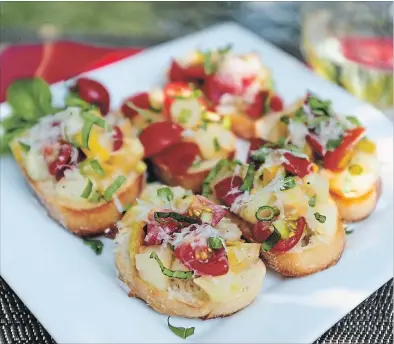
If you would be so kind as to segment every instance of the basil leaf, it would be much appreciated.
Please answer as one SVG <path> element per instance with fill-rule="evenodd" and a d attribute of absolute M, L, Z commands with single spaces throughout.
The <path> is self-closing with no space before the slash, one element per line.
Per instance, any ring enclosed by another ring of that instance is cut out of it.
<path fill-rule="evenodd" d="M 289 119 L 290 121 L 289 116 L 282 116 L 280 119 L 281 122 L 286 124 L 288 125 L 289 123 Z"/>
<path fill-rule="evenodd" d="M 321 214 L 317 212 L 315 213 L 314 214 L 314 215 L 317 221 L 321 223 L 325 223 L 326 219 L 326 216 Z"/>
<path fill-rule="evenodd" d="M 160 268 L 162 273 L 166 276 L 171 278 L 184 279 L 184 280 L 192 278 L 194 276 L 194 272 L 193 271 L 189 271 L 173 270 L 166 268 L 160 259 L 158 255 L 154 252 L 152 252 L 150 256 L 150 259 L 155 259 L 158 264 Z"/>
<path fill-rule="evenodd" d="M 100 240 L 90 239 L 83 239 L 85 245 L 89 246 L 96 254 L 96 255 L 100 255 L 102 252 L 103 247 L 104 245 Z"/>
<path fill-rule="evenodd" d="M 293 177 L 286 177 L 283 182 L 282 186 L 280 187 L 280 191 L 283 191 L 288 190 L 295 187 L 296 185 L 296 183 Z"/>
<path fill-rule="evenodd" d="M 343 137 L 341 135 L 341 137 L 337 139 L 333 139 L 329 140 L 328 141 L 326 145 L 326 149 L 330 151 L 331 149 L 331 151 L 337 148 L 342 142 Z"/>
<path fill-rule="evenodd" d="M 182 327 L 176 327 L 170 324 L 169 319 L 170 319 L 170 315 L 167 320 L 168 327 L 173 333 L 181 338 L 185 339 L 190 336 L 194 334 L 195 328 L 195 327 L 186 328 Z"/>

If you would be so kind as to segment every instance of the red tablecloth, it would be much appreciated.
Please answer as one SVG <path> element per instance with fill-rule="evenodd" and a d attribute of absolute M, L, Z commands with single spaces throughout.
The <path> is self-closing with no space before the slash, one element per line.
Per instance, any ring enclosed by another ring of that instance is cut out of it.
<path fill-rule="evenodd" d="M 29 45 L 20 45 L 10 46 L 4 49 L 0 54 L 0 102 L 4 102 L 7 87 L 15 79 L 28 77 L 39 76 L 45 79 L 48 83 L 52 83 L 70 78 L 80 73 L 88 71 L 117 61 L 140 52 L 141 48 L 109 48 L 92 46 L 70 42 L 57 42 L 53 43 Z"/>

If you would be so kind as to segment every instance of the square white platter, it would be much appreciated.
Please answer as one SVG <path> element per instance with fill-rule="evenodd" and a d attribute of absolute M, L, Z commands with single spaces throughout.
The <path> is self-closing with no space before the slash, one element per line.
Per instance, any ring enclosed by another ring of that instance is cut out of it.
<path fill-rule="evenodd" d="M 236 24 L 226 23 L 150 49 L 138 55 L 90 72 L 85 75 L 103 83 L 110 92 L 112 108 L 118 107 L 123 99 L 134 92 L 147 90 L 164 82 L 164 71 L 169 65 L 172 56 L 181 56 L 193 48 L 213 48 L 231 43 L 235 52 L 257 51 L 272 71 L 277 89 L 288 105 L 309 89 L 325 99 L 332 99 L 335 109 L 341 114 L 356 114 L 366 126 L 370 137 L 377 142 L 383 184 L 383 191 L 376 210 L 370 218 L 355 226 L 353 234 L 347 236 L 348 242 L 342 258 L 336 266 L 311 276 L 295 279 L 283 278 L 269 271 L 260 294 L 253 304 L 231 317 L 206 321 L 173 318 L 172 323 L 177 326 L 196 326 L 195 334 L 185 341 L 199 343 L 311 343 L 393 276 L 393 125 L 381 112 L 353 97 L 338 87 L 316 76 L 299 62 Z M 104 238 L 104 253 L 98 257 L 78 238 L 70 234 L 50 219 L 29 191 L 26 183 L 11 157 L 1 158 L 1 273 L 3 277 L 58 343 L 159 343 L 184 342 L 167 328 L 165 316 L 156 313 L 139 300 L 129 298 L 117 281 L 112 254 L 113 242 Z M 52 86 L 55 104 L 60 106 L 67 86 L 62 82 Z M 9 110 L 7 104 L 2 104 L 0 109 L 3 117 Z"/>

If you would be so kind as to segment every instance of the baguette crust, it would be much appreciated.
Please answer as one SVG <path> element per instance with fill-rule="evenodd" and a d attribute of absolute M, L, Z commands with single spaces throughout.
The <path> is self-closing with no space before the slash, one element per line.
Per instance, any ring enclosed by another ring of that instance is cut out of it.
<path fill-rule="evenodd" d="M 379 180 L 370 191 L 366 194 L 360 197 L 354 198 L 345 198 L 338 195 L 332 192 L 331 193 L 332 198 L 335 200 L 340 215 L 343 221 L 349 223 L 361 221 L 365 219 L 371 215 L 374 211 L 378 200 L 380 195 L 381 181 Z"/>
<path fill-rule="evenodd" d="M 48 194 L 43 187 L 43 182 L 32 180 L 28 174 L 20 158 L 15 157 L 18 165 L 30 187 L 33 189 L 37 197 L 47 211 L 49 216 L 61 225 L 76 235 L 84 237 L 93 236 L 103 234 L 107 228 L 112 228 L 123 215 L 118 211 L 113 199 L 107 203 L 98 204 L 97 206 L 84 209 L 77 208 L 70 202 L 63 203 L 59 202 L 59 198 Z M 130 178 L 126 186 L 122 187 L 123 191 L 117 195 L 120 203 L 124 205 L 133 203 L 143 189 L 145 182 L 145 178 L 143 174 L 136 177 Z"/>
<path fill-rule="evenodd" d="M 138 298 L 143 300 L 157 312 L 171 316 L 180 316 L 190 318 L 195 318 L 208 319 L 227 316 L 233 314 L 247 306 L 253 301 L 260 291 L 266 271 L 264 263 L 258 259 L 250 268 L 252 272 L 254 283 L 248 284 L 248 291 L 242 293 L 241 297 L 234 298 L 231 302 L 212 302 L 202 289 L 200 291 L 204 297 L 197 301 L 192 302 L 186 299 L 182 302 L 176 299 L 167 291 L 159 290 L 140 278 L 135 262 L 135 252 L 130 252 L 129 241 L 133 240 L 134 251 L 140 246 L 143 241 L 144 230 L 142 226 L 138 226 L 129 231 L 126 227 L 118 234 L 121 238 L 115 254 L 115 261 L 119 279 L 125 283 L 130 289 L 129 296 Z"/>
<path fill-rule="evenodd" d="M 338 216 L 337 225 L 337 230 L 335 234 L 328 243 L 323 243 L 316 245 L 311 248 L 306 247 L 302 252 L 285 252 L 281 253 L 277 252 L 261 252 L 262 258 L 266 265 L 281 274 L 288 277 L 297 277 L 309 275 L 326 269 L 336 264 L 339 260 L 344 250 L 346 240 L 346 236 L 343 225 L 340 218 Z M 230 217 L 232 221 L 236 223 L 240 228 L 245 238 L 246 239 L 251 242 L 256 242 L 253 238 L 251 225 L 236 215 L 232 214 Z"/>

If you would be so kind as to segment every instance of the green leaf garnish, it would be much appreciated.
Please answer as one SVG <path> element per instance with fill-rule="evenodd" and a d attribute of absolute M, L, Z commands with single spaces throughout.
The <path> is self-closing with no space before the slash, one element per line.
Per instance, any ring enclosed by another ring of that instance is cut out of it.
<path fill-rule="evenodd" d="M 174 199 L 174 195 L 172 191 L 169 187 L 163 187 L 157 190 L 157 196 L 161 199 L 169 202 L 173 200 Z"/>
<path fill-rule="evenodd" d="M 295 187 L 296 185 L 296 183 L 293 177 L 286 177 L 283 182 L 282 186 L 280 187 L 280 191 L 283 191 L 288 190 Z"/>
<path fill-rule="evenodd" d="M 327 150 L 331 151 L 335 149 L 340 146 L 341 142 L 342 144 L 343 137 L 341 136 L 340 138 L 336 139 L 331 139 L 327 141 L 326 148 Z"/>
<path fill-rule="evenodd" d="M 315 194 L 309 199 L 308 204 L 310 207 L 315 207 L 316 203 L 317 195 Z"/>
<path fill-rule="evenodd" d="M 100 240 L 92 239 L 83 239 L 84 244 L 90 247 L 96 254 L 96 255 L 100 255 L 102 252 L 103 247 L 104 245 Z"/>
<path fill-rule="evenodd" d="M 19 141 L 20 149 L 21 147 L 22 152 L 27 153 L 29 152 L 31 147 L 29 147 L 31 146 L 21 141 Z"/>
<path fill-rule="evenodd" d="M 245 178 L 242 184 L 239 189 L 241 191 L 250 191 L 253 185 L 254 178 L 255 174 L 254 164 L 252 163 L 251 162 L 248 166 L 248 167 Z"/>
<path fill-rule="evenodd" d="M 171 278 L 184 279 L 189 279 L 193 277 L 194 273 L 193 271 L 187 271 L 173 270 L 166 268 L 160 259 L 158 255 L 154 252 L 152 252 L 150 256 L 151 259 L 155 259 L 157 262 L 161 270 L 164 275 Z"/>
<path fill-rule="evenodd" d="M 216 250 L 219 249 L 223 248 L 223 243 L 221 238 L 219 237 L 209 237 L 207 241 L 208 243 L 209 248 Z"/>
<path fill-rule="evenodd" d="M 169 319 L 170 319 L 170 315 L 167 320 L 168 328 L 176 335 L 184 339 L 194 334 L 195 328 L 195 327 L 186 328 L 182 327 L 176 327 L 170 324 Z"/>
<path fill-rule="evenodd" d="M 317 221 L 321 223 L 325 223 L 326 219 L 326 216 L 321 214 L 317 212 L 315 213 L 314 214 L 314 215 Z"/>
<path fill-rule="evenodd" d="M 289 119 L 290 121 L 289 116 L 282 116 L 280 119 L 280 121 L 286 124 L 289 124 Z"/>

